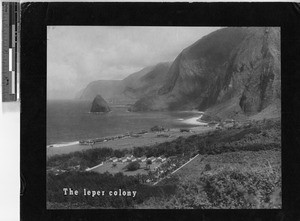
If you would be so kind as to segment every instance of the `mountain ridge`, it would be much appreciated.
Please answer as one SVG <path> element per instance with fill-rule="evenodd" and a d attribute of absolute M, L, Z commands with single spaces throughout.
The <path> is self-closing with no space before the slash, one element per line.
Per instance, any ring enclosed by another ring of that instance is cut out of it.
<path fill-rule="evenodd" d="M 109 90 L 105 90 L 103 97 L 109 101 L 122 102 L 132 105 L 129 111 L 142 111 L 189 110 L 196 109 L 222 117 L 241 118 L 257 114 L 272 105 L 281 109 L 281 72 L 280 49 L 280 28 L 276 27 L 231 27 L 219 29 L 205 36 L 181 51 L 173 62 L 164 62 L 144 68 L 115 83 Z M 101 85 L 97 84 L 98 89 L 93 92 L 99 94 Z M 92 81 L 89 85 L 93 85 Z"/>
<path fill-rule="evenodd" d="M 171 66 L 167 74 L 167 83 L 160 88 L 157 94 L 145 96 L 136 102 L 132 110 L 136 111 L 163 110 L 197 109 L 202 111 L 207 110 L 212 110 L 213 106 L 217 106 L 223 103 L 233 101 L 232 109 L 237 115 L 241 114 L 250 115 L 260 112 L 281 97 L 280 93 L 281 89 L 280 70 L 280 28 L 252 27 L 250 28 L 226 28 L 220 29 L 202 38 L 190 46 L 184 49 L 177 57 Z"/>

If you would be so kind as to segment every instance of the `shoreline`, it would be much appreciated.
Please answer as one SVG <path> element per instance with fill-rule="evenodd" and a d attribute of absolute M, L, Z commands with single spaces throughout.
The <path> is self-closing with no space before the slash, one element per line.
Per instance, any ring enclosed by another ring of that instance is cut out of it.
<path fill-rule="evenodd" d="M 201 114 L 201 115 L 197 117 L 192 117 L 181 121 L 184 123 L 192 125 L 196 125 L 201 126 L 208 125 L 208 123 L 202 122 L 201 121 L 202 116 L 203 118 L 203 114 Z"/>
<path fill-rule="evenodd" d="M 79 141 L 73 141 L 69 142 L 55 144 L 51 144 L 46 146 L 46 148 L 58 148 L 67 146 L 71 146 L 74 145 L 79 144 Z"/>
<path fill-rule="evenodd" d="M 130 149 L 135 147 L 148 146 L 156 145 L 162 143 L 169 142 L 178 138 L 179 137 L 187 137 L 196 134 L 201 134 L 215 129 L 211 127 L 202 126 L 198 124 L 196 125 L 192 125 L 189 127 L 189 131 L 181 131 L 181 128 L 170 128 L 165 131 L 161 132 L 153 132 L 151 131 L 144 134 L 141 134 L 137 137 L 133 136 L 127 136 L 119 139 L 109 140 L 105 142 L 101 142 L 90 145 L 82 145 L 76 142 L 71 142 L 67 144 L 56 145 L 51 147 L 47 146 L 46 152 L 46 156 L 49 157 L 56 155 L 67 154 L 72 152 L 81 151 L 94 148 L 102 148 L 107 147 L 105 148 L 120 149 Z M 195 121 L 196 117 L 193 117 L 192 120 Z"/>
<path fill-rule="evenodd" d="M 184 124 L 191 125 L 190 129 L 191 128 L 193 128 L 195 126 L 204 126 L 208 124 L 200 121 L 202 117 L 204 112 L 198 112 L 202 115 L 196 117 L 192 117 L 185 119 L 177 119 L 179 122 Z M 76 145 L 80 145 L 80 141 L 78 140 L 79 141 L 74 141 L 58 143 L 46 145 L 46 149 L 51 148 L 58 148 L 71 146 Z M 117 135 L 112 135 L 108 137 L 112 137 L 124 135 L 125 134 L 119 134 Z M 89 139 L 85 139 L 87 140 L 100 139 L 98 138 L 91 138 Z M 176 128 L 170 128 L 169 130 L 179 129 L 180 127 Z M 149 133 L 153 133 L 150 131 L 146 132 Z M 89 145 L 81 145 L 84 146 L 91 146 Z M 103 138 L 107 138 L 105 137 L 100 137 Z M 121 139 L 123 138 L 118 138 Z M 104 143 L 103 141 L 102 143 Z"/>

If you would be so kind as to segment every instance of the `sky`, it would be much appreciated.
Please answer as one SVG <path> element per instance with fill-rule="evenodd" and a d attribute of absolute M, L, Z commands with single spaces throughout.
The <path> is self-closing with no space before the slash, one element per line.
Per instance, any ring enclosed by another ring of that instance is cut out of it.
<path fill-rule="evenodd" d="M 88 83 L 97 80 L 121 80 L 131 74 L 140 70 L 145 67 L 154 65 L 160 62 L 173 61 L 181 51 L 202 37 L 218 29 L 217 27 L 152 27 L 106 26 L 47 26 L 47 99 L 73 99 L 80 90 L 86 87 Z"/>

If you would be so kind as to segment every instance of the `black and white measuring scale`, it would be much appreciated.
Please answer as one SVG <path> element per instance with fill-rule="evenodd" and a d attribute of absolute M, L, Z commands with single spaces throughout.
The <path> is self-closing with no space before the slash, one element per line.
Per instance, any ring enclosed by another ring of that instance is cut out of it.
<path fill-rule="evenodd" d="M 2 2 L 2 102 L 16 101 L 20 101 L 20 2 L 13 2 Z"/>

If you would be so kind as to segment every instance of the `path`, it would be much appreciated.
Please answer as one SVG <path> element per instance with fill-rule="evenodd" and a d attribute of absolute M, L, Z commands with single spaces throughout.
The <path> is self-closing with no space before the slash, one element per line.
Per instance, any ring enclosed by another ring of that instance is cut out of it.
<path fill-rule="evenodd" d="M 171 175 L 173 174 L 182 168 L 193 160 L 200 155 L 198 154 L 192 158 L 184 164 L 172 172 Z M 153 185 L 155 185 L 165 179 L 167 177 L 164 177 L 164 178 L 154 183 Z"/>

